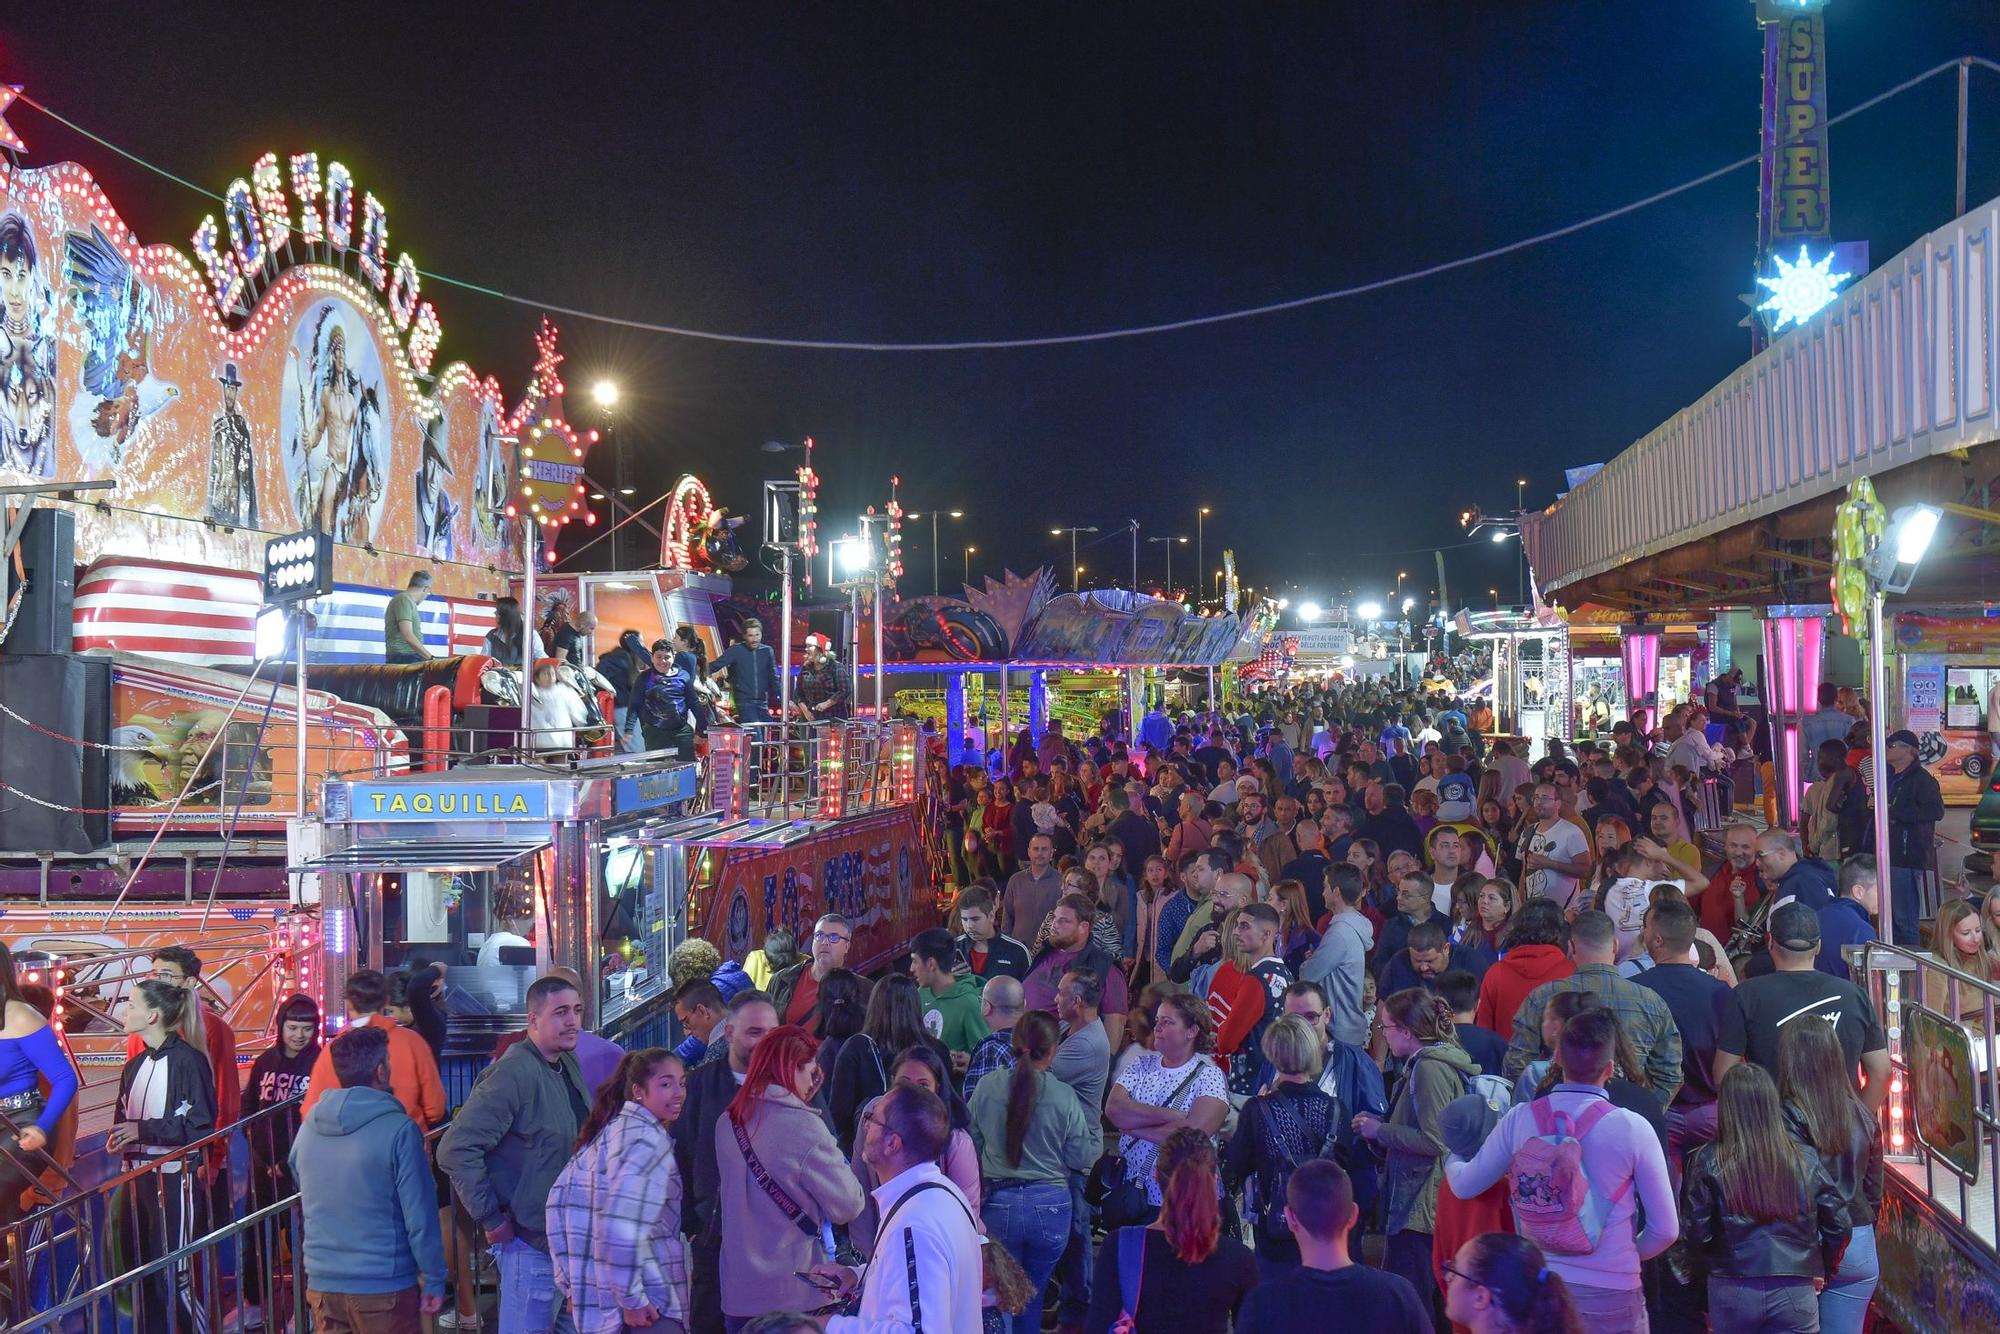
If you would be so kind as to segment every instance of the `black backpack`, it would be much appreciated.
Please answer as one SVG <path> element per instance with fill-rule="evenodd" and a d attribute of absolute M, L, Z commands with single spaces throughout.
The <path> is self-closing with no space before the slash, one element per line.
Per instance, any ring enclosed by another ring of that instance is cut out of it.
<path fill-rule="evenodd" d="M 1302 1163 L 1314 1157 L 1336 1157 L 1339 1110 L 1337 1104 L 1323 1134 L 1313 1123 L 1318 1118 L 1307 1115 L 1301 1104 L 1310 1100 L 1274 1093 L 1259 1098 L 1258 1141 L 1266 1161 L 1248 1183 L 1250 1199 L 1246 1206 L 1258 1236 L 1270 1241 L 1289 1239 L 1290 1229 L 1284 1214 L 1290 1175 Z"/>

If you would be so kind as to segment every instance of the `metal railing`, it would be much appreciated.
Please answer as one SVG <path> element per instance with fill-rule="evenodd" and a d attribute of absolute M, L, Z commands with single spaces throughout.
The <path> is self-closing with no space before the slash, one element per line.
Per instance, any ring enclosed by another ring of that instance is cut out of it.
<path fill-rule="evenodd" d="M 246 1169 L 239 1173 L 230 1147 L 239 1131 L 253 1142 L 297 1130 L 300 1097 L 270 1106 L 189 1144 L 137 1161 L 88 1186 L 67 1171 L 68 1191 L 0 1232 L 0 1264 L 14 1319 L 21 1319 L 35 1293 L 58 1299 L 115 1277 L 119 1248 L 104 1244 L 114 1234 L 129 1238 L 139 1233 L 139 1219 L 129 1215 L 137 1200 L 158 1198 L 168 1189 L 183 1193 L 190 1212 L 176 1215 L 198 1219 L 219 1208 L 232 1212 L 239 1197 L 253 1202 L 267 1192 L 258 1176 L 263 1165 L 256 1153 L 248 1154 Z"/>
<path fill-rule="evenodd" d="M 206 1334 L 213 1330 L 242 1328 L 247 1308 L 256 1307 L 266 1329 L 304 1334 L 315 1326 L 307 1298 L 309 1276 L 303 1272 L 304 1208 L 301 1194 L 287 1176 L 234 1220 L 220 1223 L 201 1198 L 195 1174 L 181 1172 L 174 1184 L 136 1174 L 138 1186 L 121 1197 L 130 1218 L 112 1217 L 105 1225 L 126 1224 L 131 1263 L 118 1271 L 81 1274 L 61 1293 L 16 1302 L 10 1330 L 120 1333 L 129 1328 L 148 1334 Z M 438 1202 L 451 1297 L 446 1305 L 464 1318 L 480 1316 L 487 1290 L 496 1286 L 494 1266 L 477 1225 L 447 1198 Z M 434 1156 L 441 1126 L 426 1135 L 427 1150 Z M 171 1206 L 159 1190 L 177 1188 L 181 1191 Z M 177 1235 L 189 1237 L 179 1245 L 167 1244 Z"/>
<path fill-rule="evenodd" d="M 1854 976 L 1867 988 L 1888 1035 L 1891 1064 L 1890 1094 L 1884 1106 L 1885 1156 L 1893 1168 L 1948 1216 L 1956 1219 L 1989 1256 L 2000 1256 L 2000 1102 L 2000 1041 L 1996 1041 L 1996 1017 L 2000 1017 L 2000 984 L 1974 976 L 1908 947 L 1872 942 L 1852 951 Z M 1916 1024 L 1955 1047 L 1956 1035 L 1964 1035 L 1968 1069 L 1956 1070 L 1956 1056 L 1912 1040 Z M 1964 1115 L 1951 1117 L 1947 1099 Z M 1969 1103 L 1957 1100 L 1961 1090 L 1970 1094 Z"/>

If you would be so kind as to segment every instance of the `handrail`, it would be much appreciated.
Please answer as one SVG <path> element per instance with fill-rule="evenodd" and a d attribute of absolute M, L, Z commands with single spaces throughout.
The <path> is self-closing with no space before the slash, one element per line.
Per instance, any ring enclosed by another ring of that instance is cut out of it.
<path fill-rule="evenodd" d="M 1900 1173 L 1917 1185 L 1914 1173 L 1921 1172 L 1921 1189 L 1943 1215 L 1954 1218 L 1989 1256 L 2000 1257 L 2000 1195 L 1989 1184 L 2000 1179 L 2000 1060 L 2000 985 L 1907 946 L 1873 940 L 1851 951 L 1855 973 L 1876 1004 L 1890 1041 L 1891 1085 L 1884 1107 L 1885 1155 L 1890 1161 L 1916 1165 L 1912 1173 Z M 1931 1012 L 1962 1031 L 1971 1051 L 1973 1068 L 1964 1077 L 1977 1081 L 1966 1132 L 1972 1137 L 1976 1174 L 1989 1182 L 1987 1206 L 1981 1210 L 1960 1165 L 1922 1141 L 1916 1130 L 1917 1099 L 1911 1082 L 1930 1071 L 1913 1069 L 1907 1046 L 1909 1031 L 1906 1008 L 1913 1005 Z M 1967 988 L 1977 997 L 1978 1012 L 1969 1016 L 1961 1013 Z M 1945 984 L 1943 1011 L 1931 1003 L 1934 981 Z M 1903 978 L 1915 973 L 1915 994 L 1905 991 Z"/>
<path fill-rule="evenodd" d="M 111 1299 L 157 1275 L 177 1270 L 231 1238 L 241 1239 L 279 1218 L 297 1218 L 299 1230 L 294 1245 L 303 1245 L 303 1194 L 295 1188 L 289 1193 L 153 1259 L 97 1281 L 94 1285 L 7 1328 L 12 1331 L 61 1328 L 63 1320 Z M 470 1273 L 456 1276 L 478 1289 L 479 1274 L 486 1264 L 483 1245 L 471 1245 L 465 1257 L 473 1267 Z M 454 1210 L 451 1235 L 445 1237 L 448 1267 L 466 1239 L 457 1235 L 460 1215 Z M 13 1268 L 15 1300 L 30 1267 L 26 1255 L 17 1250 Z M 424 1136 L 427 1156 L 434 1158 L 437 1143 L 449 1125 L 433 1126 Z M 294 1287 L 293 1304 L 302 1329 L 306 1318 L 303 1289 Z M 254 1278 L 238 1269 L 239 1301 Z M 299 1099 L 294 1097 L 267 1110 L 292 1107 Z M 202 1299 L 213 1300 L 220 1294 L 210 1291 Z M 219 1280 L 219 1268 L 211 1276 Z M 449 1196 L 438 1203 L 449 1204 Z M 136 1172 L 120 1179 L 129 1180 Z"/>
<path fill-rule="evenodd" d="M 189 1242 L 158 1258 L 104 1280 L 95 1286 L 12 1327 L 16 1332 L 45 1328 L 59 1328 L 65 1318 L 116 1296 L 123 1289 L 135 1286 L 156 1274 L 179 1268 L 182 1264 L 227 1238 L 245 1233 L 266 1220 L 302 1208 L 301 1196 L 295 1192 Z"/>
<path fill-rule="evenodd" d="M 149 1173 L 158 1172 L 164 1164 L 175 1162 L 187 1163 L 218 1145 L 225 1145 L 239 1132 L 248 1133 L 247 1128 L 270 1117 L 291 1113 L 301 1105 L 305 1094 L 301 1093 L 263 1108 L 184 1146 L 177 1147 L 100 1181 L 94 1186 L 62 1198 L 25 1216 L 8 1229 L 0 1230 L 0 1250 L 4 1250 L 8 1232 L 24 1232 L 57 1213 L 74 1210 L 78 1205 L 95 1196 L 108 1196 L 121 1187 Z"/>

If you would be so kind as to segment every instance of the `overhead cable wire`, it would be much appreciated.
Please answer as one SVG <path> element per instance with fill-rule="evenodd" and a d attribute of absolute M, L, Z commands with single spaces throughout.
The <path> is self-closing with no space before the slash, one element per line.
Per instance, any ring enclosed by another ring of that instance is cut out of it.
<path fill-rule="evenodd" d="M 939 341 L 894 341 L 819 339 L 732 333 L 624 317 L 543 300 L 430 270 L 419 270 L 425 278 L 502 301 L 549 313 L 637 331 L 710 342 L 797 350 L 914 353 L 1014 350 L 1098 343 L 1184 331 L 1263 317 L 1366 295 L 1430 278 L 1534 248 L 1604 224 L 1688 192 L 1760 162 L 1760 153 L 1746 156 L 1678 184 L 1568 224 L 1481 251 L 1393 275 L 1299 297 L 1194 317 L 1076 333 L 1014 338 L 963 338 Z M 144 168 L 209 199 L 219 201 L 223 197 L 88 130 L 22 92 L 19 100 L 73 131 Z M 1968 63 L 1999 72 L 2000 64 L 1983 57 L 1968 56 L 1945 61 L 1827 119 L 1827 126 L 1835 125 Z"/>

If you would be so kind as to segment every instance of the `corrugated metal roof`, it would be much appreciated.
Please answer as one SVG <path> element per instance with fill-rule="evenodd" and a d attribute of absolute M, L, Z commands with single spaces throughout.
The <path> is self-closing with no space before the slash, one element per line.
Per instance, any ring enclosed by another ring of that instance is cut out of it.
<path fill-rule="evenodd" d="M 1839 490 L 1853 478 L 2000 438 L 1995 416 L 1995 383 L 2000 377 L 2000 340 L 1993 332 L 2000 295 L 2000 199 L 1925 236 L 1695 402 L 1611 460 L 1548 511 L 1523 517 L 1523 541 L 1539 588 L 1547 592 Z"/>

